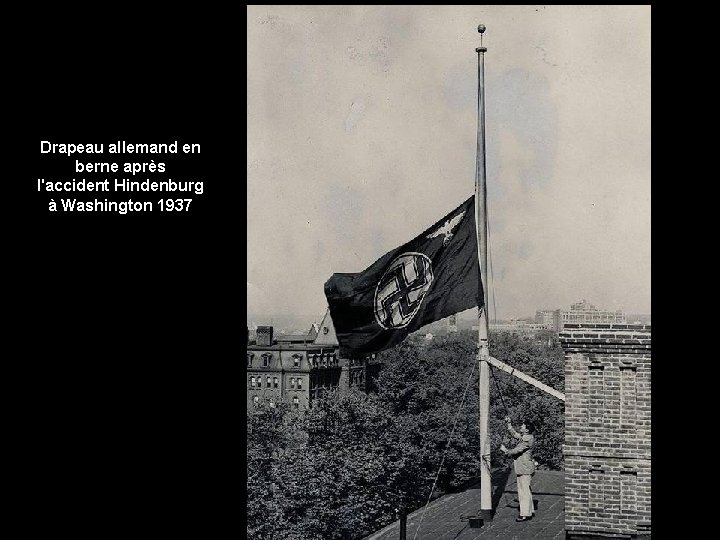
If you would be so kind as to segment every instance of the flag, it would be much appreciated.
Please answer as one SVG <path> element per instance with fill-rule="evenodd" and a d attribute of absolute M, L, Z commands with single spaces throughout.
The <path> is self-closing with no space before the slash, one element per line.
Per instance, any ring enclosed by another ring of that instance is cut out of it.
<path fill-rule="evenodd" d="M 479 273 L 474 200 L 473 196 L 414 239 L 384 255 L 364 271 L 357 273 L 334 273 L 325 284 L 325 293 L 342 354 L 347 356 L 374 353 L 398 344 L 411 333 L 428 324 L 472 307 L 483 305 L 483 296 Z"/>

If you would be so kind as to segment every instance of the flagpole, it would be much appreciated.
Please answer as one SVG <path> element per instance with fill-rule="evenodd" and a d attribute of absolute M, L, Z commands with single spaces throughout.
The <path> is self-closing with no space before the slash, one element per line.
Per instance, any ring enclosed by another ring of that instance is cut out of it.
<path fill-rule="evenodd" d="M 485 26 L 481 24 L 477 27 L 481 40 L 481 46 L 475 49 L 478 54 L 478 110 L 475 195 L 476 205 L 476 221 L 478 252 L 480 272 L 480 286 L 483 292 L 483 305 L 478 310 L 479 323 L 478 348 L 479 378 L 479 426 L 481 469 L 481 505 L 478 517 L 485 521 L 492 521 L 492 492 L 490 450 L 489 419 L 490 400 L 489 367 L 488 360 L 490 356 L 488 344 L 489 323 L 487 312 L 488 305 L 487 246 L 487 200 L 486 177 L 484 68 L 484 54 L 487 50 L 482 44 L 482 35 L 485 31 Z"/>

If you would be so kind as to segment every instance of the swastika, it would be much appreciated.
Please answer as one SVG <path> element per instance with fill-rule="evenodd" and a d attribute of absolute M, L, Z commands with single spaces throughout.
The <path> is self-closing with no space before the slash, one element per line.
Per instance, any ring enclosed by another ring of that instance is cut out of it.
<path fill-rule="evenodd" d="M 402 328 L 408 325 L 417 313 L 428 290 L 433 280 L 432 265 L 430 260 L 425 254 L 412 252 L 399 255 L 389 266 L 378 283 L 375 294 L 374 310 L 376 320 L 380 326 L 386 329 Z"/>

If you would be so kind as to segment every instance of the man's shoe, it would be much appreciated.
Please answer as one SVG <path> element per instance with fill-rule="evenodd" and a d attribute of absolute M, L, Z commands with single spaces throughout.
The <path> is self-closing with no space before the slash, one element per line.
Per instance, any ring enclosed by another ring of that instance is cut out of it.
<path fill-rule="evenodd" d="M 520 517 L 516 518 L 516 522 L 522 522 L 527 521 L 531 519 L 530 517 L 522 516 L 518 516 Z"/>

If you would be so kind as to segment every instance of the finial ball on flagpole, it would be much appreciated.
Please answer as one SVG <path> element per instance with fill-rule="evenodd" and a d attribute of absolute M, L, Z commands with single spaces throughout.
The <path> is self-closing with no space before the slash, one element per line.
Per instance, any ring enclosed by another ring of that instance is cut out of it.
<path fill-rule="evenodd" d="M 478 31 L 480 34 L 484 33 L 486 29 L 485 25 L 481 24 L 478 27 Z"/>

